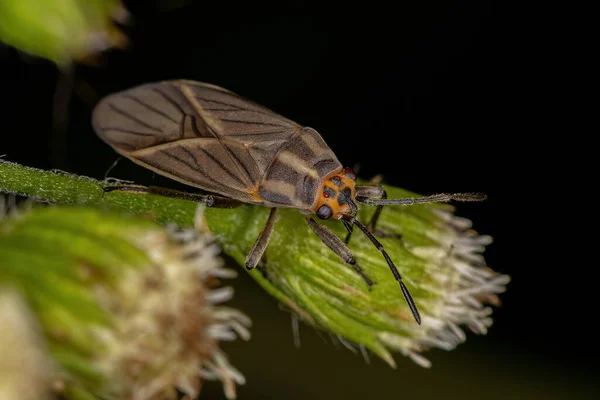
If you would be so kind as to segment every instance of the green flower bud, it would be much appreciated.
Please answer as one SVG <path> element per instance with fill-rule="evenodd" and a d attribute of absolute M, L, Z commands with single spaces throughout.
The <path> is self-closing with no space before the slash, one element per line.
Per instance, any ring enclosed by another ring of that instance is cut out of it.
<path fill-rule="evenodd" d="M 420 353 L 429 348 L 453 349 L 467 338 L 462 328 L 467 327 L 476 333 L 485 334 L 492 323 L 491 310 L 486 304 L 498 304 L 497 294 L 504 291 L 510 277 L 498 274 L 486 266 L 482 253 L 491 240 L 490 236 L 481 236 L 471 229 L 471 221 L 454 216 L 453 207 L 447 204 L 424 204 L 407 206 L 388 206 L 384 208 L 377 226 L 378 230 L 399 235 L 401 238 L 380 238 L 381 242 L 398 268 L 421 312 L 422 326 L 416 324 L 398 286 L 382 255 L 365 236 L 358 232 L 354 232 L 349 246 L 365 274 L 376 283 L 371 290 L 361 277 L 323 244 L 296 210 L 280 209 L 274 232 L 261 265 L 250 273 L 255 280 L 304 321 L 369 349 L 391 365 L 396 365 L 389 351 L 397 351 L 409 357 L 423 367 L 429 367 L 431 363 Z M 206 223 L 227 252 L 243 266 L 246 257 L 268 216 L 269 210 L 263 207 L 245 206 L 233 210 L 205 209 L 204 214 Z M 347 233 L 339 221 L 320 221 L 343 239 Z M 389 198 L 415 197 L 413 193 L 386 185 Z M 375 208 L 363 206 L 358 214 L 361 221 L 368 222 Z"/>
<path fill-rule="evenodd" d="M 122 6 L 120 0 L 72 0 L 68 1 L 50 0 L 2 0 L 0 4 L 0 40 L 27 53 L 54 61 L 61 67 L 68 67 L 74 58 L 82 62 L 88 57 L 112 47 L 123 47 L 127 41 L 125 35 L 116 28 L 113 21 L 125 22 L 128 18 L 128 14 Z"/>
<path fill-rule="evenodd" d="M 235 271 L 224 268 L 213 238 L 190 229 L 180 230 L 170 226 L 166 229 L 148 220 L 88 208 L 55 206 L 41 207 L 6 218 L 0 225 L 0 286 L 13 289 L 20 293 L 41 327 L 47 355 L 54 362 L 51 377 L 53 389 L 70 399 L 153 399 L 176 398 L 176 388 L 191 397 L 197 396 L 204 379 L 222 380 L 227 398 L 235 398 L 235 384 L 244 384 L 244 378 L 229 362 L 219 347 L 219 340 L 249 339 L 249 318 L 237 310 L 220 305 L 232 297 L 232 288 L 218 286 L 219 279 L 235 277 Z"/>

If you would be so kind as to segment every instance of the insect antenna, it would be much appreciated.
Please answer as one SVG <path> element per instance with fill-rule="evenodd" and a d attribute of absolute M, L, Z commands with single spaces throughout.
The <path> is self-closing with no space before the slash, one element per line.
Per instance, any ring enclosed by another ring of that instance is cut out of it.
<path fill-rule="evenodd" d="M 405 285 L 399 272 L 383 246 L 368 229 L 365 225 L 360 222 L 354 217 L 348 220 L 350 222 L 358 227 L 370 240 L 383 255 L 388 265 L 396 280 L 399 284 L 405 299 L 412 313 L 414 318 L 419 325 L 421 324 L 421 318 L 417 307 L 408 289 Z"/>
<path fill-rule="evenodd" d="M 390 199 L 357 198 L 358 202 L 369 205 L 407 205 L 437 202 L 447 202 L 452 200 L 466 202 L 474 202 L 486 200 L 487 195 L 480 193 L 442 193 L 429 196 L 414 198 Z"/>
<path fill-rule="evenodd" d="M 341 219 L 341 221 L 344 225 L 348 233 L 344 241 L 345 244 L 347 245 L 353 232 L 353 227 L 352 223 L 344 219 Z"/>

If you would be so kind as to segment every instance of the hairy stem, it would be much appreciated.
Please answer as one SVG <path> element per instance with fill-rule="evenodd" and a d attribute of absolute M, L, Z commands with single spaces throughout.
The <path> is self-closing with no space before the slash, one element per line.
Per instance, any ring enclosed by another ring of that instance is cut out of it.
<path fill-rule="evenodd" d="M 54 171 L 48 171 L 22 166 L 15 163 L 0 160 L 0 192 L 16 194 L 42 201 L 53 203 L 103 206 L 141 215 L 151 214 L 159 223 L 174 222 L 183 227 L 189 227 L 193 225 L 194 216 L 197 204 L 187 200 L 167 198 L 155 195 L 143 195 L 117 191 L 105 194 L 103 188 L 114 185 L 114 182 L 99 181 L 91 178 Z"/>

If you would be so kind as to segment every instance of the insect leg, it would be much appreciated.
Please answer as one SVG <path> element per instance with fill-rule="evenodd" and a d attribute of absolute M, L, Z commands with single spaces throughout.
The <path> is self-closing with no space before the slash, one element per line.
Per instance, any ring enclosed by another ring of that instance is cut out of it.
<path fill-rule="evenodd" d="M 373 286 L 373 281 L 365 275 L 361 267 L 357 263 L 350 249 L 331 231 L 326 227 L 317 223 L 314 219 L 309 216 L 305 218 L 311 228 L 323 242 L 326 245 L 337 255 L 338 255 L 343 262 L 351 265 L 367 284 L 369 288 Z"/>
<path fill-rule="evenodd" d="M 359 203 L 366 199 L 375 198 L 387 199 L 387 192 L 380 186 L 356 186 L 356 199 Z M 401 235 L 394 233 L 379 231 L 374 230 L 384 205 L 377 205 L 375 212 L 367 226 L 368 230 L 376 236 L 386 238 L 391 238 L 400 239 Z M 349 243 L 351 232 L 346 236 L 346 243 Z"/>
<path fill-rule="evenodd" d="M 387 192 L 380 186 L 357 186 L 356 191 L 357 201 L 361 202 L 361 199 L 372 198 L 376 198 L 387 199 Z M 370 232 L 374 232 L 376 224 L 383 208 L 383 205 L 378 205 L 370 221 L 367 226 Z"/>
<path fill-rule="evenodd" d="M 410 309 L 416 321 L 420 326 L 421 323 L 421 318 L 417 307 L 408 289 L 403 282 L 402 278 L 398 270 L 380 242 L 375 237 L 367 228 L 366 226 L 359 222 L 356 218 L 352 217 L 349 221 L 358 227 L 369 239 L 382 254 L 386 261 L 397 282 L 399 283 L 401 290 Z"/>
<path fill-rule="evenodd" d="M 253 246 L 246 258 L 246 267 L 248 270 L 253 269 L 257 265 L 264 253 L 267 247 L 272 233 L 274 228 L 275 222 L 276 212 L 277 208 L 273 207 L 270 212 L 270 214 L 265 225 L 260 233 Z"/>
<path fill-rule="evenodd" d="M 242 202 L 219 195 L 209 194 L 200 194 L 183 192 L 171 189 L 163 188 L 155 186 L 129 185 L 116 185 L 114 186 L 108 186 L 103 188 L 104 192 L 122 191 L 139 193 L 144 194 L 153 194 L 171 198 L 175 198 L 197 202 L 204 203 L 209 207 L 222 208 L 234 208 L 240 206 Z"/>
<path fill-rule="evenodd" d="M 353 232 L 353 225 L 347 221 L 343 220 L 341 220 L 345 227 L 348 233 L 344 241 L 345 245 L 349 244 L 350 239 Z"/>

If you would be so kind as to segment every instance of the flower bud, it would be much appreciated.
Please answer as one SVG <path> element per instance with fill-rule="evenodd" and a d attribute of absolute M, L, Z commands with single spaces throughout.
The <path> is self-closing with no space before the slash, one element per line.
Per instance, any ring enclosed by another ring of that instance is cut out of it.
<path fill-rule="evenodd" d="M 398 351 L 425 368 L 431 365 L 421 353 L 428 348 L 451 350 L 466 339 L 465 328 L 484 335 L 492 322 L 492 309 L 485 304 L 498 305 L 498 294 L 505 290 L 509 277 L 495 272 L 487 266 L 482 253 L 491 240 L 489 236 L 480 236 L 472 229 L 470 220 L 454 216 L 451 204 L 420 204 L 408 206 L 385 206 L 376 229 L 391 235 L 379 239 L 400 272 L 420 311 L 423 324 L 417 325 L 382 254 L 362 232 L 353 233 L 349 246 L 365 275 L 376 283 L 371 289 L 351 266 L 343 263 L 314 233 L 297 210 L 279 209 L 276 225 L 262 262 L 249 274 L 301 320 L 340 337 L 349 345 L 369 349 L 391 365 L 396 366 L 390 351 Z M 246 206 L 231 210 L 206 209 L 204 214 L 208 226 L 227 252 L 242 265 L 269 214 L 268 207 Z M 319 221 L 343 239 L 347 233 L 340 221 Z M 415 197 L 414 194 L 397 188 L 385 186 L 389 198 Z M 362 205 L 357 218 L 367 224 L 376 208 Z"/>
<path fill-rule="evenodd" d="M 237 310 L 221 305 L 232 297 L 233 289 L 219 286 L 220 279 L 235 277 L 235 271 L 224 268 L 214 238 L 191 229 L 164 228 L 146 219 L 80 207 L 41 207 L 6 218 L 0 223 L 0 283 L 19 292 L 42 329 L 43 346 L 35 347 L 55 365 L 50 377 L 53 389 L 68 398 L 139 399 L 155 399 L 176 398 L 176 389 L 193 398 L 198 395 L 202 382 L 208 379 L 221 379 L 227 398 L 235 398 L 235 385 L 244 383 L 244 376 L 232 366 L 218 345 L 220 341 L 249 338 L 249 318 Z M 16 332 L 24 329 L 20 323 L 15 325 Z M 22 341 L 32 341 L 25 335 L 20 335 Z M 36 372 L 25 372 L 34 379 Z"/>

